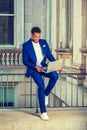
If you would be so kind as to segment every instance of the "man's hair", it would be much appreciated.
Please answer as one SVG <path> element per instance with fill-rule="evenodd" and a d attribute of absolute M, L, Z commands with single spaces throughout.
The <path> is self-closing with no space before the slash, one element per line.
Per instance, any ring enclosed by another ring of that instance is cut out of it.
<path fill-rule="evenodd" d="M 33 27 L 31 30 L 31 32 L 32 34 L 36 32 L 37 33 L 41 33 L 41 29 L 38 27 Z"/>

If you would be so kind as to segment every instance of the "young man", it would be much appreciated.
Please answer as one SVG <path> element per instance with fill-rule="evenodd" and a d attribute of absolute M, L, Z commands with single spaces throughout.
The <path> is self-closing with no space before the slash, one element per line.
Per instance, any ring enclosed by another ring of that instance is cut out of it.
<path fill-rule="evenodd" d="M 30 40 L 29 40 L 23 44 L 22 54 L 23 58 L 23 64 L 27 67 L 26 74 L 25 73 L 26 77 L 27 77 L 31 76 L 34 80 L 38 87 L 38 95 L 40 108 L 41 114 L 41 119 L 45 120 L 49 120 L 49 118 L 46 112 L 46 106 L 44 106 L 48 104 L 48 96 L 50 93 L 56 82 L 58 78 L 58 73 L 54 71 L 55 72 L 45 73 L 43 71 L 43 67 L 46 67 L 47 66 L 46 61 L 47 58 L 50 61 L 55 61 L 55 59 L 53 55 L 51 53 L 48 45 L 46 41 L 47 40 L 41 39 L 40 40 L 41 33 L 41 29 L 38 27 L 33 27 L 31 30 L 31 36 Z M 46 88 L 44 82 L 44 81 L 42 77 L 43 76 L 47 77 L 49 78 L 49 82 Z"/>

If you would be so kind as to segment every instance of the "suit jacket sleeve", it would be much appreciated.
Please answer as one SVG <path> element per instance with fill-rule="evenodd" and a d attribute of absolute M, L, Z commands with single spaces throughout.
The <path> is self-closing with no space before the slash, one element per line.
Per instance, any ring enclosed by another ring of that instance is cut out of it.
<path fill-rule="evenodd" d="M 47 42 L 46 41 L 47 45 L 47 49 L 48 47 L 47 52 L 47 57 L 49 60 L 50 61 L 55 61 L 56 60 L 52 54 L 49 47 Z"/>
<path fill-rule="evenodd" d="M 23 64 L 27 67 L 31 69 L 35 69 L 36 64 L 35 64 L 31 62 L 29 62 L 29 59 L 27 51 L 27 47 L 23 44 L 22 51 L 22 58 Z"/>

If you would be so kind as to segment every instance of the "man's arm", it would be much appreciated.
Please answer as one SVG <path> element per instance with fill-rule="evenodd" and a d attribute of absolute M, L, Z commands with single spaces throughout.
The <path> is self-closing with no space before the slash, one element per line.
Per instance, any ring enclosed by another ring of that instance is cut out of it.
<path fill-rule="evenodd" d="M 47 45 L 47 57 L 49 60 L 50 61 L 55 61 L 56 60 L 52 54 L 49 47 L 47 42 L 46 41 Z"/>
<path fill-rule="evenodd" d="M 23 43 L 22 54 L 22 58 L 23 64 L 29 68 L 34 69 L 35 69 L 36 64 L 29 62 L 29 58 L 27 53 L 27 49 L 24 45 Z"/>

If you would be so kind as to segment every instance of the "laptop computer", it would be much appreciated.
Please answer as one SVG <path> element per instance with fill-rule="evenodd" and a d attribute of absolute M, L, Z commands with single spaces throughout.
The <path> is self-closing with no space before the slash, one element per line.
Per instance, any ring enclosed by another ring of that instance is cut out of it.
<path fill-rule="evenodd" d="M 48 63 L 48 66 L 44 67 L 43 68 L 43 72 L 47 73 L 60 70 L 63 66 L 64 60 L 62 59 L 61 59 L 51 62 Z"/>

